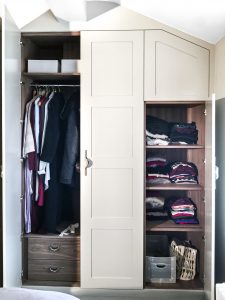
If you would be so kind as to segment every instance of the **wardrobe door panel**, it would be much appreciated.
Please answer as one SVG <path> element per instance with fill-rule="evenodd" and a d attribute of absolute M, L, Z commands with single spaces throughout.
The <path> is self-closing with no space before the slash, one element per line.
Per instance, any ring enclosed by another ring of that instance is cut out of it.
<path fill-rule="evenodd" d="M 125 158 L 132 157 L 132 139 L 133 117 L 133 113 L 132 108 L 128 107 L 127 108 L 119 107 L 105 107 L 101 108 L 97 107 L 98 108 L 92 108 L 92 145 L 91 154 L 96 157 L 110 157 Z"/>
<path fill-rule="evenodd" d="M 125 168 L 108 169 L 100 168 L 98 169 L 93 169 L 92 172 L 92 218 L 117 218 L 132 217 L 133 213 L 133 197 L 132 190 L 133 178 L 132 169 Z M 104 185 L 101 184 L 104 182 Z"/>
<path fill-rule="evenodd" d="M 126 41 L 114 41 L 112 42 L 93 42 L 91 47 L 92 53 L 92 95 L 95 96 L 120 95 L 128 96 L 132 95 L 133 79 L 132 66 L 132 49 L 133 45 L 132 42 Z"/>
<path fill-rule="evenodd" d="M 197 100 L 206 100 L 209 96 L 209 50 L 208 50 L 162 30 L 150 30 L 145 32 L 145 100 Z"/>
<path fill-rule="evenodd" d="M 215 271 L 214 273 L 215 263 L 215 179 L 216 181 L 215 174 L 215 95 L 213 95 L 212 100 L 206 103 L 206 113 L 207 111 L 206 120 L 206 134 L 205 139 L 206 143 L 205 150 L 206 156 L 205 179 L 205 243 L 204 269 L 205 274 L 205 284 L 206 300 L 214 300 Z"/>
<path fill-rule="evenodd" d="M 97 229 L 93 229 L 92 234 L 92 258 L 93 262 L 92 277 L 97 279 L 101 279 L 108 278 L 108 280 L 114 280 L 118 278 L 121 280 L 127 280 L 132 272 L 133 256 L 131 251 L 132 247 L 133 234 L 132 230 L 110 229 L 105 229 L 101 230 Z M 99 263 L 101 260 L 101 264 Z"/>
<path fill-rule="evenodd" d="M 138 31 L 132 32 L 116 31 L 100 32 L 81 32 L 81 53 L 82 59 L 81 82 L 81 214 L 81 286 L 87 288 L 143 288 L 143 283 L 143 161 L 144 129 L 143 74 L 143 32 Z M 86 154 L 89 160 L 85 158 Z"/>
<path fill-rule="evenodd" d="M 21 221 L 21 164 L 20 159 L 21 155 L 20 151 L 21 147 L 21 123 L 20 125 L 21 111 L 20 72 L 20 61 L 21 57 L 20 48 L 20 34 L 18 29 L 11 19 L 6 10 L 3 32 L 3 72 L 5 72 L 5 76 L 3 76 L 3 132 L 3 177 L 2 181 L 3 185 L 3 287 L 14 286 L 21 286 L 21 272 L 22 268 L 21 263 L 22 259 L 21 250 L 21 234 L 22 230 Z"/>

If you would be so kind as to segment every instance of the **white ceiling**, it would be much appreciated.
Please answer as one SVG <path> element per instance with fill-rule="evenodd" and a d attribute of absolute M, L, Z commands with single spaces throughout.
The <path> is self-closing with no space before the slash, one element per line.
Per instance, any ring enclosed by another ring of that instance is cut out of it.
<path fill-rule="evenodd" d="M 225 36 L 225 0 L 121 0 L 119 4 L 127 8 L 180 30 L 214 44 L 220 40 L 221 38 Z M 4 0 L 12 16 L 16 22 L 19 28 L 24 26 L 38 17 L 49 9 L 49 5 L 48 0 Z M 74 10 L 80 4 L 85 0 L 75 0 L 71 1 L 73 7 L 65 7 L 65 1 L 62 0 L 62 9 Z"/>
<path fill-rule="evenodd" d="M 175 28 L 214 44 L 220 40 L 221 38 L 225 36 L 225 0 L 121 0 L 121 5 L 156 20 Z"/>

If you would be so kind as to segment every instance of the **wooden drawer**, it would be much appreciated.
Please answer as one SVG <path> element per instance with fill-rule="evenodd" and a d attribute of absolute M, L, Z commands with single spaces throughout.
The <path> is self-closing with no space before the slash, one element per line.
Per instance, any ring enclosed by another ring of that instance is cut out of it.
<path fill-rule="evenodd" d="M 56 237 L 47 239 L 48 238 L 37 237 L 39 238 L 33 238 L 33 237 L 28 239 L 28 256 L 30 260 L 33 259 L 41 259 L 74 260 L 80 260 L 80 239 L 77 235 L 77 237 L 69 238 L 60 238 Z"/>
<path fill-rule="evenodd" d="M 67 260 L 68 261 L 58 260 L 40 260 L 34 259 L 36 260 L 29 260 L 28 263 L 28 280 L 36 280 L 40 281 L 44 280 L 55 281 L 69 281 L 73 282 L 80 281 L 80 261 L 74 261 L 76 260 L 71 261 Z"/>

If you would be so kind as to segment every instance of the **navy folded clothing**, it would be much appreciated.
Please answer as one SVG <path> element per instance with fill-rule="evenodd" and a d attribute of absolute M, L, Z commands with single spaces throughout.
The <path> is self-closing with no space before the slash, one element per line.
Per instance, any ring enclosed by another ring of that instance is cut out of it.
<path fill-rule="evenodd" d="M 170 132 L 169 136 L 171 144 L 172 143 L 181 143 L 192 144 L 196 144 L 198 139 L 198 131 L 196 127 L 196 123 L 194 122 L 190 123 L 170 123 Z"/>
<path fill-rule="evenodd" d="M 177 224 L 184 225 L 188 225 L 188 224 L 192 225 L 196 225 L 200 223 L 199 222 L 197 218 L 185 218 L 181 219 L 173 219 L 173 221 Z"/>
<path fill-rule="evenodd" d="M 165 135 L 168 136 L 169 134 L 169 123 L 166 121 L 156 117 L 152 116 L 147 116 L 146 119 L 146 128 L 150 133 L 155 134 Z"/>

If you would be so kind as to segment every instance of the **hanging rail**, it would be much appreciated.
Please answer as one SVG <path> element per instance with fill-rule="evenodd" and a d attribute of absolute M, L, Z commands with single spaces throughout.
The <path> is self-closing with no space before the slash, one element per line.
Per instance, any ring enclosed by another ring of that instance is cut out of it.
<path fill-rule="evenodd" d="M 30 86 L 39 87 L 80 87 L 80 85 L 64 84 L 30 84 Z"/>

